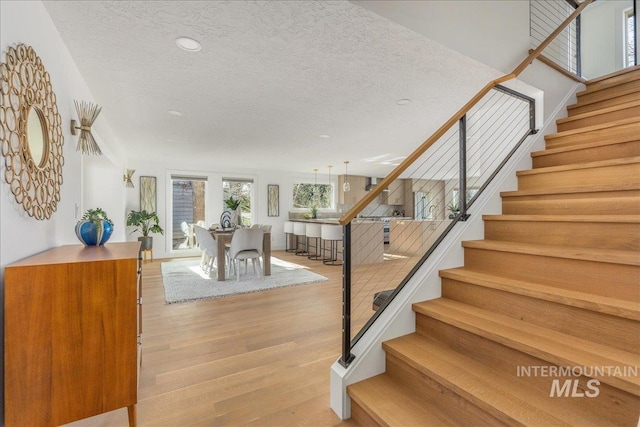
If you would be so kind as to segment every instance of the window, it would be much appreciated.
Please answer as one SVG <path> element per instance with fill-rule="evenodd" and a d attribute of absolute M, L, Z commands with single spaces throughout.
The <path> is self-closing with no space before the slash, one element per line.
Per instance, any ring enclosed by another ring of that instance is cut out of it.
<path fill-rule="evenodd" d="M 625 30 L 624 39 L 624 57 L 625 67 L 630 67 L 636 65 L 635 50 L 636 49 L 635 42 L 635 21 L 634 10 L 631 8 L 624 11 L 624 32 Z"/>
<path fill-rule="evenodd" d="M 239 219 L 240 225 L 249 226 L 252 222 L 252 205 L 253 181 L 252 179 L 235 178 L 223 178 L 223 210 L 228 209 L 225 201 L 231 197 L 240 200 L 241 217 Z"/>
<path fill-rule="evenodd" d="M 171 179 L 172 189 L 172 247 L 176 250 L 186 250 L 194 248 L 195 243 L 194 238 L 193 225 L 197 224 L 205 227 L 205 196 L 207 179 L 200 177 L 176 176 L 172 175 Z"/>
<path fill-rule="evenodd" d="M 293 209 L 309 209 L 313 207 L 320 209 L 329 209 L 333 208 L 332 202 L 333 200 L 333 185 L 328 184 L 293 183 L 293 188 L 292 197 Z"/>

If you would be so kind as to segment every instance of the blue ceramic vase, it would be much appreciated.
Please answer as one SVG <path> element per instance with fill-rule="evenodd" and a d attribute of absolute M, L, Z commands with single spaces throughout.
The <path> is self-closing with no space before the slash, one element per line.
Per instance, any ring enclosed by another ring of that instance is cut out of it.
<path fill-rule="evenodd" d="M 95 223 L 87 220 L 80 220 L 75 227 L 75 233 L 79 240 L 86 246 L 95 246 L 104 245 L 109 239 L 113 231 L 113 226 L 108 221 L 102 220 L 102 227 L 97 227 Z"/>

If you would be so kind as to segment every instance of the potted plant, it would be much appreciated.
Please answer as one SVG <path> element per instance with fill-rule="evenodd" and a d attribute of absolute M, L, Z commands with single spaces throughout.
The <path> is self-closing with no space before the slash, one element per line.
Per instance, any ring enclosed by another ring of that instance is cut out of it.
<path fill-rule="evenodd" d="M 86 246 L 97 246 L 104 245 L 110 237 L 113 231 L 113 223 L 108 217 L 105 211 L 99 207 L 94 209 L 89 209 L 85 212 L 80 221 L 76 224 L 75 231 L 77 238 Z"/>
<path fill-rule="evenodd" d="M 143 235 L 137 239 L 142 242 L 141 244 L 141 250 L 150 250 L 153 246 L 153 237 L 148 235 L 151 233 L 156 233 L 163 234 L 163 230 L 159 224 L 159 219 L 156 212 L 147 212 L 146 210 L 138 211 L 132 210 L 127 217 L 127 226 L 134 226 L 138 227 L 130 234 L 140 231 Z"/>
<path fill-rule="evenodd" d="M 316 219 L 317 217 L 318 210 L 316 206 L 313 206 L 311 209 L 311 217 L 312 219 Z"/>
<path fill-rule="evenodd" d="M 231 225 L 241 225 L 242 220 L 241 215 L 240 209 L 241 205 L 241 201 L 239 198 L 235 198 L 233 195 L 224 200 L 226 207 L 230 210 L 232 215 L 231 218 Z"/>
<path fill-rule="evenodd" d="M 447 208 L 450 212 L 449 217 L 449 219 L 454 219 L 458 214 L 460 210 L 457 200 L 453 200 L 447 207 Z"/>

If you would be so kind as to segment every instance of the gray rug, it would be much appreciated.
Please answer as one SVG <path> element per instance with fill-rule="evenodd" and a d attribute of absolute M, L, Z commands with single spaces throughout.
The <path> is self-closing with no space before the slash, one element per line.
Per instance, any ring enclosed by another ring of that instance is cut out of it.
<path fill-rule="evenodd" d="M 250 261 L 248 265 L 248 274 L 244 274 L 244 266 L 241 266 L 240 282 L 236 281 L 235 275 L 220 282 L 216 280 L 216 272 L 214 268 L 210 277 L 200 269 L 200 257 L 174 260 L 162 263 L 161 267 L 163 283 L 165 291 L 165 299 L 167 304 L 219 297 L 235 294 L 256 292 L 275 288 L 293 286 L 328 281 L 326 277 L 314 273 L 302 266 L 284 261 L 274 257 L 271 258 L 271 275 L 256 277 Z"/>

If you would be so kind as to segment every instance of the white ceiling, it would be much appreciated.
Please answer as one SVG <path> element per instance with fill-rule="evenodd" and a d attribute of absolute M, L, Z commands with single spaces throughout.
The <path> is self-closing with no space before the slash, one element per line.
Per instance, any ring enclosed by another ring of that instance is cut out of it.
<path fill-rule="evenodd" d="M 131 159 L 143 157 L 187 169 L 194 154 L 201 159 L 209 158 L 212 170 L 232 171 L 235 167 L 310 172 L 315 168 L 326 174 L 329 163 L 342 173 L 344 160 L 350 160 L 349 173 L 384 177 L 399 158 L 408 154 L 485 84 L 501 73 L 347 1 L 277 1 L 265 2 L 225 1 L 44 1 L 48 11 L 103 112 L 97 121 L 105 120 Z M 193 54 L 179 49 L 173 41 L 182 35 L 200 40 L 203 49 Z M 395 101 L 406 98 L 413 100 L 409 105 L 398 105 Z M 182 111 L 183 117 L 170 116 L 169 110 Z"/>

